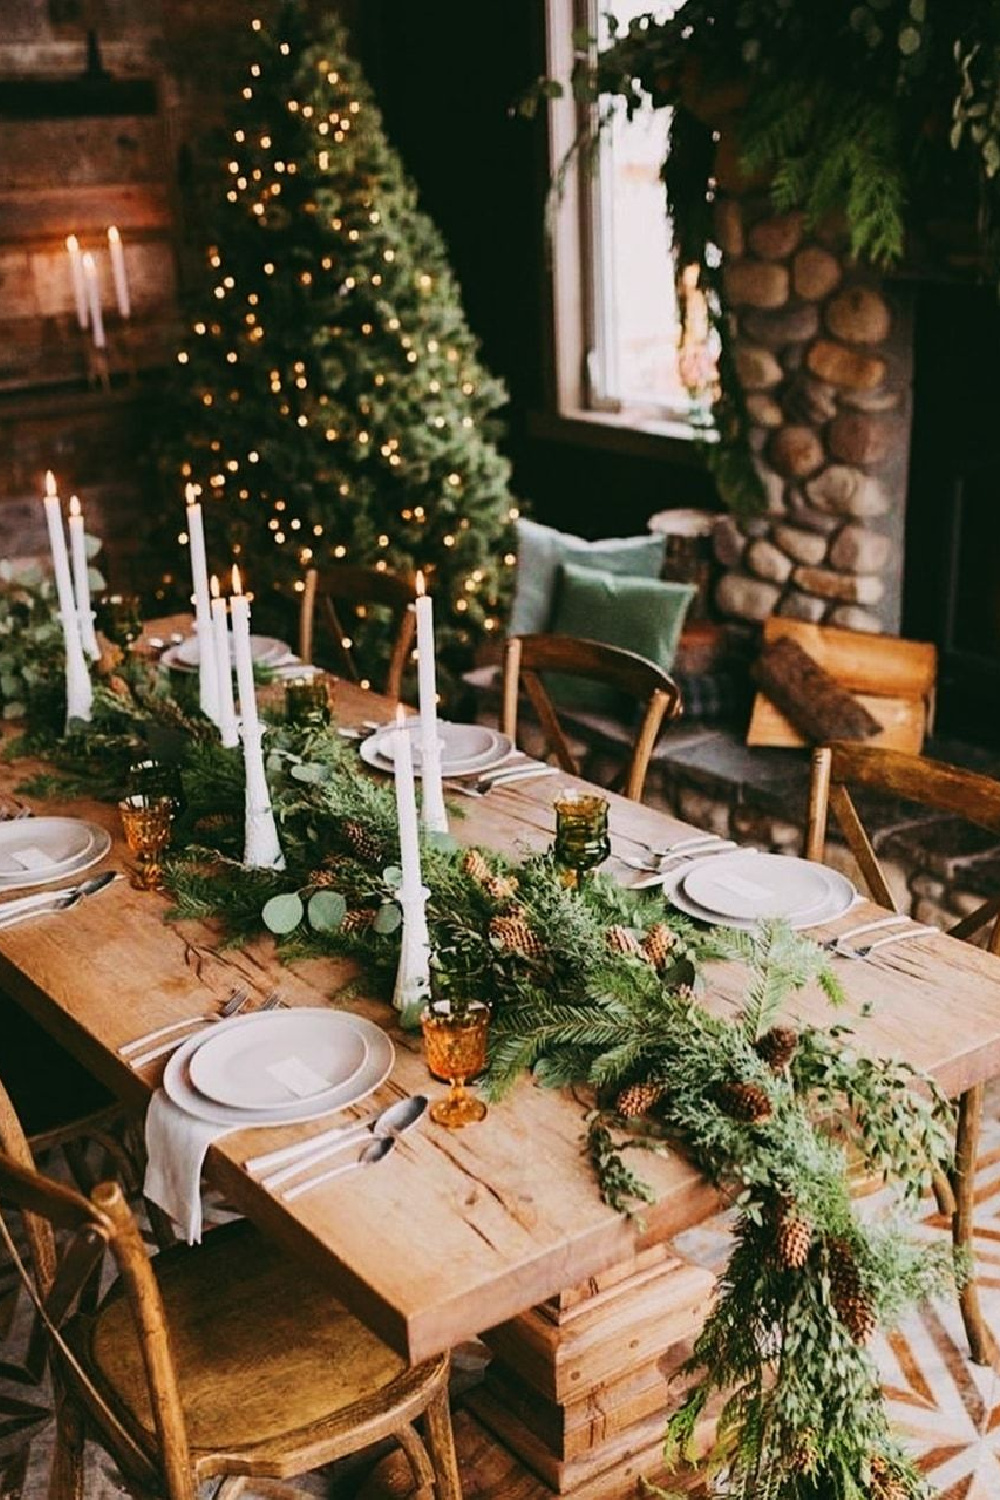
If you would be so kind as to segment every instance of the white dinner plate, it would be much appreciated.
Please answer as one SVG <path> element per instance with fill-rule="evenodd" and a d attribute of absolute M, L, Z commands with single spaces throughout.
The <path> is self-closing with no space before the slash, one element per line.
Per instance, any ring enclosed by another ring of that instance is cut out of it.
<path fill-rule="evenodd" d="M 443 743 L 441 767 L 443 776 L 455 776 L 481 773 L 499 764 L 511 754 L 514 745 L 509 737 L 497 731 L 476 726 L 438 724 Z M 362 759 L 375 769 L 390 772 L 394 769 L 386 732 L 381 731 L 362 742 L 359 748 Z M 476 738 L 451 738 L 449 730 L 477 731 Z M 471 746 L 476 753 L 458 753 L 462 748 Z M 420 773 L 419 758 L 415 757 L 414 769 L 416 774 Z M 411 734 L 419 733 L 414 727 Z"/>
<path fill-rule="evenodd" d="M 183 1110 L 199 1119 L 236 1129 L 252 1125 L 273 1125 L 311 1120 L 356 1103 L 380 1086 L 392 1070 L 395 1054 L 391 1040 L 378 1026 L 364 1018 L 345 1012 L 336 1012 L 357 1028 L 367 1046 L 367 1058 L 358 1074 L 319 1103 L 315 1100 L 304 1100 L 268 1110 L 245 1110 L 217 1104 L 201 1095 L 194 1087 L 189 1077 L 189 1058 L 204 1039 L 200 1033 L 177 1049 L 170 1058 L 164 1071 L 163 1086 L 168 1097 Z M 220 1023 L 232 1028 L 245 1027 L 262 1018 L 252 1015 Z"/>
<path fill-rule="evenodd" d="M 752 850 L 736 850 L 731 853 L 715 855 L 706 863 L 687 873 L 682 882 L 685 895 L 698 905 L 720 916 L 750 920 L 799 918 L 824 905 L 831 891 L 821 866 L 814 862 L 789 856 L 758 853 Z"/>
<path fill-rule="evenodd" d="M 31 818 L 0 825 L 0 892 L 21 890 L 52 883 L 84 871 L 104 858 L 111 847 L 111 836 L 100 826 L 86 821 L 66 818 Z M 34 848 L 50 860 L 34 869 L 28 868 L 13 857 L 15 853 L 28 854 Z"/>
<path fill-rule="evenodd" d="M 190 1055 L 189 1072 L 190 1080 L 199 1093 L 218 1103 L 240 1109 L 271 1109 L 300 1101 L 321 1105 L 330 1094 L 351 1082 L 363 1068 L 368 1049 L 364 1037 L 340 1012 L 293 1009 L 262 1014 L 256 1027 L 219 1027 Z"/>
<path fill-rule="evenodd" d="M 686 892 L 687 879 L 697 868 L 723 856 L 713 854 L 693 867 L 681 868 L 671 872 L 664 881 L 662 888 L 665 898 L 680 911 L 689 916 L 712 925 L 747 931 L 753 930 L 761 919 L 726 917 L 699 905 Z M 857 899 L 857 893 L 851 882 L 837 872 L 823 866 L 817 866 L 828 888 L 828 895 L 821 906 L 788 920 L 793 930 L 803 930 L 835 920 L 848 911 Z"/>
<path fill-rule="evenodd" d="M 198 668 L 200 659 L 198 635 L 191 635 L 179 644 L 169 647 L 160 658 L 161 663 L 169 668 L 183 672 L 195 672 Z M 251 635 L 250 639 L 252 659 L 256 664 L 264 666 L 272 665 L 292 655 L 292 649 L 289 644 L 274 638 Z M 230 657 L 234 662 L 234 645 L 230 638 Z"/>

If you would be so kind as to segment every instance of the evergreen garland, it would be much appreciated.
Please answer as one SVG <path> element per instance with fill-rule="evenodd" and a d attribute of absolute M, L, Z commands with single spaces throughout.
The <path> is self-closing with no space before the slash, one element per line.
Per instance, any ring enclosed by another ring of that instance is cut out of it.
<path fill-rule="evenodd" d="M 916 1500 L 926 1489 L 890 1434 L 867 1342 L 879 1321 L 893 1321 L 909 1303 L 947 1285 L 951 1257 L 910 1241 L 904 1214 L 950 1157 L 951 1109 L 932 1084 L 901 1064 L 856 1056 L 847 1026 L 796 1029 L 780 1021 L 788 995 L 817 980 L 835 1005 L 844 1000 L 822 949 L 778 923 L 748 934 L 698 930 L 655 895 L 637 894 L 598 874 L 577 893 L 566 889 L 548 855 L 515 863 L 485 850 L 461 850 L 450 837 L 424 836 L 422 854 L 431 942 L 438 959 L 477 976 L 494 1011 L 487 1090 L 499 1101 L 529 1069 L 541 1086 L 583 1086 L 593 1094 L 583 1145 L 608 1204 L 631 1213 L 654 1195 L 626 1157 L 631 1150 L 683 1150 L 735 1203 L 738 1214 L 733 1254 L 686 1371 L 692 1383 L 667 1425 L 667 1453 L 679 1463 L 691 1456 L 700 1422 L 722 1400 L 711 1467 L 717 1495 L 744 1500 Z M 114 775 L 159 730 L 175 745 L 184 798 L 168 879 L 176 902 L 172 918 L 216 919 L 227 942 L 271 930 L 285 959 L 340 953 L 358 958 L 369 989 L 389 998 L 398 956 L 398 838 L 392 790 L 357 769 L 353 751 L 332 731 L 272 722 L 267 733 L 267 773 L 287 869 L 247 870 L 239 862 L 244 820 L 241 752 L 224 750 L 206 723 L 171 699 L 154 669 L 136 663 L 114 692 L 98 691 L 93 722 L 62 738 L 51 708 L 57 669 L 26 696 L 32 727 L 20 748 L 47 755 L 60 772 L 46 783 L 54 791 L 104 770 L 85 790 L 115 796 Z M 749 975 L 741 1012 L 729 1020 L 714 1016 L 699 1002 L 707 962 L 743 962 Z M 896 1186 L 899 1219 L 873 1227 L 856 1212 L 849 1193 L 848 1161 Z"/>

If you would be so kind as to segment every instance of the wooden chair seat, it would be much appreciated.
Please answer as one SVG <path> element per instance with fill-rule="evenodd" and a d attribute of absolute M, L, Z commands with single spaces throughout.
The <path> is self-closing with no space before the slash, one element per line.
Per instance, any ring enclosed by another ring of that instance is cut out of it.
<path fill-rule="evenodd" d="M 186 1430 L 200 1478 L 216 1471 L 217 1456 L 252 1449 L 276 1476 L 295 1472 L 304 1433 L 325 1449 L 370 1417 L 374 1401 L 395 1405 L 447 1367 L 446 1359 L 413 1369 L 337 1302 L 328 1288 L 244 1222 L 217 1229 L 199 1247 L 179 1247 L 154 1257 L 153 1269 L 164 1305 Z M 139 1342 L 126 1292 L 119 1282 L 85 1331 L 88 1365 L 109 1400 L 151 1444 L 156 1423 Z M 290 1454 L 297 1460 L 290 1468 L 282 1461 Z"/>
<path fill-rule="evenodd" d="M 540 673 L 555 673 L 601 683 L 635 702 L 642 712 L 638 728 L 622 742 L 615 731 L 613 741 L 631 753 L 620 786 L 626 796 L 641 801 L 648 766 L 663 723 L 681 713 L 680 693 L 674 681 L 659 666 L 635 653 L 602 643 L 560 635 L 510 636 L 505 645 L 501 728 L 516 744 L 520 689 L 523 685 L 549 748 L 563 770 L 574 775 L 581 775 L 581 763 L 565 732 L 559 717 L 585 730 L 598 724 L 617 727 L 613 718 L 570 709 L 557 712 Z"/>
<path fill-rule="evenodd" d="M 417 595 L 413 579 L 375 568 L 358 567 L 344 563 L 309 569 L 303 581 L 300 609 L 298 654 L 304 663 L 313 663 L 316 619 L 319 607 L 326 626 L 323 643 L 333 659 L 332 664 L 338 673 L 365 686 L 376 686 L 392 699 L 400 698 L 404 670 L 415 640 L 416 626 L 412 605 Z M 373 684 L 362 681 L 353 656 L 353 636 L 369 615 L 377 612 L 385 617 L 387 638 L 390 643 L 384 683 Z"/>

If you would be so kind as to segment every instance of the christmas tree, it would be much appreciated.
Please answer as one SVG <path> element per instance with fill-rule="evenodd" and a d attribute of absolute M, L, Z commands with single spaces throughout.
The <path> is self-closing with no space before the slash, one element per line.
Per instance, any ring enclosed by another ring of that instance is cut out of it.
<path fill-rule="evenodd" d="M 369 88 L 347 52 L 344 26 L 328 17 L 313 37 L 299 6 L 286 5 L 273 25 L 253 19 L 249 67 L 223 161 L 201 305 L 178 357 L 180 379 L 162 459 L 169 493 L 190 482 L 200 491 L 214 567 L 238 557 L 259 600 L 274 590 L 293 598 L 305 568 L 336 559 L 411 575 L 420 567 L 434 596 L 442 680 L 466 663 L 481 632 L 496 630 L 514 566 L 508 464 L 495 445 L 503 387 L 482 368 L 440 234 L 418 206 L 415 190 L 385 136 Z M 388 649 L 385 621 L 363 613 L 352 630 L 355 659 L 376 682 Z"/>

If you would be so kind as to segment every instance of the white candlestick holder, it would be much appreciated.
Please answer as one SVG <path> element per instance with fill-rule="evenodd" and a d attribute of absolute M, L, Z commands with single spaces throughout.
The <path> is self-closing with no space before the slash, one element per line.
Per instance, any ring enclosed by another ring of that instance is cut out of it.
<path fill-rule="evenodd" d="M 429 755 L 423 755 L 421 763 L 421 820 L 424 828 L 430 832 L 449 833 L 449 822 L 444 800 L 439 742 L 435 739 Z"/>
<path fill-rule="evenodd" d="M 81 642 L 76 609 L 59 615 L 63 631 L 65 654 L 66 700 L 66 729 L 68 733 L 72 720 L 87 721 L 91 720 L 92 698 L 92 686 Z"/>
<path fill-rule="evenodd" d="M 392 1005 L 401 1013 L 403 1027 L 416 1026 L 430 996 L 430 944 L 425 909 L 430 890 L 423 886 L 408 896 L 399 891 L 396 898 L 402 910 L 402 919 L 400 954 Z"/>
<path fill-rule="evenodd" d="M 196 623 L 199 659 L 199 702 L 202 713 L 218 727 L 221 723 L 220 692 L 210 610 L 199 600 L 196 612 Z"/>
<path fill-rule="evenodd" d="M 285 862 L 279 841 L 264 770 L 262 747 L 264 727 L 258 722 L 240 728 L 244 751 L 245 773 L 245 840 L 244 865 L 255 868 L 284 869 Z"/>

